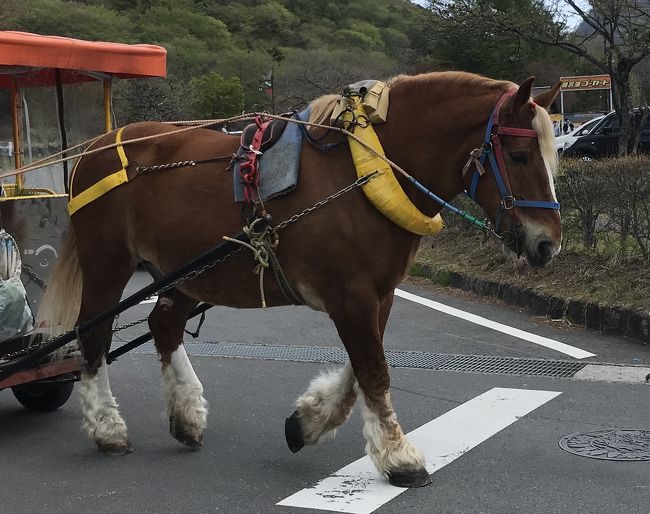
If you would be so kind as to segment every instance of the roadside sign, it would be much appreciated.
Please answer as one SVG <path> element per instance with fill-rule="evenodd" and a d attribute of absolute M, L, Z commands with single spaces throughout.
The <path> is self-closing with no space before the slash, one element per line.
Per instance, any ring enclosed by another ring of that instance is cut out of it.
<path fill-rule="evenodd" d="M 560 84 L 561 118 L 564 119 L 564 92 L 599 90 L 609 90 L 609 109 L 613 110 L 613 104 L 611 84 L 611 77 L 608 75 L 590 75 L 586 76 L 578 76 L 560 77 Z"/>
<path fill-rule="evenodd" d="M 560 79 L 561 83 L 560 88 L 561 91 L 579 91 L 605 89 L 611 89 L 611 79 L 609 75 L 592 75 L 588 76 L 579 76 L 561 77 Z"/>

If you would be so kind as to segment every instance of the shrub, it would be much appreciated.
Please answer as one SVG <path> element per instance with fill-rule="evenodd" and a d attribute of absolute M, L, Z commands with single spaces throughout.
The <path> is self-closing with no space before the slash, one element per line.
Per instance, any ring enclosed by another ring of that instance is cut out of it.
<path fill-rule="evenodd" d="M 624 258 L 641 256 L 646 261 L 650 260 L 650 159 L 646 156 L 626 156 L 618 158 L 606 159 L 584 162 L 580 160 L 564 159 L 561 163 L 561 168 L 557 183 L 558 198 L 561 202 L 565 233 L 569 236 L 576 233 L 580 235 L 583 248 L 587 250 L 596 250 Z"/>

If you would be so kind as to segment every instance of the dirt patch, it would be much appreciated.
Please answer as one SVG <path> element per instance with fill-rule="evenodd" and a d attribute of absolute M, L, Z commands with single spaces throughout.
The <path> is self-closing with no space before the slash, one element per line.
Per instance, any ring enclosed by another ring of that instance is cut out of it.
<path fill-rule="evenodd" d="M 512 285 L 549 298 L 558 298 L 565 302 L 564 310 L 585 304 L 597 305 L 601 308 L 626 309 L 646 316 L 650 315 L 650 266 L 641 262 L 621 262 L 596 256 L 570 252 L 562 252 L 549 265 L 542 268 L 533 268 L 520 261 L 514 261 L 503 253 L 498 243 L 477 233 L 451 230 L 434 237 L 423 240 L 411 273 L 415 276 L 424 275 L 441 285 L 449 285 L 455 273 L 493 283 Z M 583 315 L 588 318 L 588 311 Z"/>

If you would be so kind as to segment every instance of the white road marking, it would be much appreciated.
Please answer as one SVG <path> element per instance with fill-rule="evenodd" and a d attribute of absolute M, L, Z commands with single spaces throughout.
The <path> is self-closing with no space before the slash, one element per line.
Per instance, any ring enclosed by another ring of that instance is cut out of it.
<path fill-rule="evenodd" d="M 501 388 L 493 388 L 409 433 L 407 437 L 424 452 L 426 459 L 426 468 L 429 473 L 435 472 L 532 411 L 561 394 L 561 392 Z M 325 510 L 344 513 L 369 514 L 408 489 L 391 486 L 386 479 L 379 476 L 370 459 L 366 456 L 341 469 L 309 488 L 304 489 L 281 501 L 277 505 Z"/>
<path fill-rule="evenodd" d="M 650 367 L 632 366 L 606 365 L 595 365 L 589 364 L 575 374 L 572 378 L 580 380 L 630 383 L 650 383 Z"/>
<path fill-rule="evenodd" d="M 565 354 L 578 359 L 582 359 L 595 356 L 594 354 L 570 345 L 548 338 L 540 336 L 496 322 L 480 316 L 472 314 L 414 294 L 396 288 L 395 295 L 397 296 L 436 310 L 494 330 L 516 337 Z"/>

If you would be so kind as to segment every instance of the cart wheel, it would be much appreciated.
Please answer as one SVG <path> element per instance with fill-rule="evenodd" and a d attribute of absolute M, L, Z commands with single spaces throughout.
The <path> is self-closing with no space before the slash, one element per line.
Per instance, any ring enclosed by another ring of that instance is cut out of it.
<path fill-rule="evenodd" d="M 56 384 L 30 383 L 19 385 L 12 387 L 12 391 L 17 400 L 28 410 L 39 411 L 53 411 L 65 404 L 71 395 L 74 385 L 73 381 Z"/>

